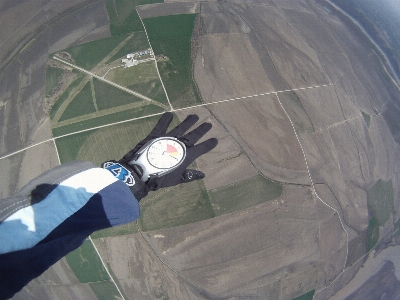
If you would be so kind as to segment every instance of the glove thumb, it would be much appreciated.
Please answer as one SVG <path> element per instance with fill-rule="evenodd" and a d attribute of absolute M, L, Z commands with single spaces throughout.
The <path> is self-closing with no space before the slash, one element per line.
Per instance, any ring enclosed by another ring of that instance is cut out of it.
<path fill-rule="evenodd" d="M 181 179 L 181 183 L 185 183 L 200 179 L 203 179 L 205 176 L 206 175 L 202 172 L 197 170 L 187 169 L 183 172 Z"/>

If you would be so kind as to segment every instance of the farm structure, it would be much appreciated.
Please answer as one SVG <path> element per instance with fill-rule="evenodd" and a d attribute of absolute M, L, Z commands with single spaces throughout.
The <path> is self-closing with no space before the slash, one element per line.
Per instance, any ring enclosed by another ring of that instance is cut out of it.
<path fill-rule="evenodd" d="M 126 57 L 121 60 L 125 65 L 124 64 L 124 68 L 128 68 L 136 65 L 140 62 L 136 59 L 139 58 L 145 55 L 150 55 L 152 58 L 153 52 L 150 48 L 144 51 L 140 51 L 133 53 L 127 54 Z"/>

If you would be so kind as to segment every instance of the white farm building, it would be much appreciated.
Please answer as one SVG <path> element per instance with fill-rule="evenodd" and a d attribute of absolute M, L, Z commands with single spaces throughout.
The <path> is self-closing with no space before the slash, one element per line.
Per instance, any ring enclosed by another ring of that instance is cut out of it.
<path fill-rule="evenodd" d="M 131 54 L 128 54 L 126 59 L 122 59 L 122 63 L 125 63 L 124 68 L 126 68 L 137 65 L 138 63 L 138 61 L 132 57 L 128 56 Z"/>

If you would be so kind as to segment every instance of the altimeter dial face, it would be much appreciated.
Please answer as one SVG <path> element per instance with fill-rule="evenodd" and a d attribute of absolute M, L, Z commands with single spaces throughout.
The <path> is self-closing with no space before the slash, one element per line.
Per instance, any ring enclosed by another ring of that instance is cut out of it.
<path fill-rule="evenodd" d="M 182 145 L 178 141 L 171 139 L 160 139 L 162 140 L 157 140 L 152 144 L 149 147 L 147 151 L 147 158 L 149 163 L 154 167 L 160 169 L 169 169 L 173 168 L 179 164 L 184 159 L 185 151 Z"/>

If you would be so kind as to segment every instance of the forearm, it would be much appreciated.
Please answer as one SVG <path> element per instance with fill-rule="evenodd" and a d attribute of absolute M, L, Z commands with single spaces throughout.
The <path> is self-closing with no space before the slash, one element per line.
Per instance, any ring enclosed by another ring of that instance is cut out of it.
<path fill-rule="evenodd" d="M 0 295 L 13 294 L 19 290 L 32 279 L 38 276 L 63 256 L 80 246 L 86 237 L 96 230 L 118 225 L 133 221 L 139 216 L 139 207 L 138 202 L 127 185 L 113 176 L 108 170 L 97 168 L 92 164 L 83 162 L 76 162 L 58 167 L 44 174 L 31 182 L 12 198 L 1 200 L 0 247 Z"/>

